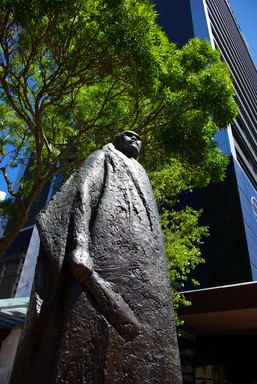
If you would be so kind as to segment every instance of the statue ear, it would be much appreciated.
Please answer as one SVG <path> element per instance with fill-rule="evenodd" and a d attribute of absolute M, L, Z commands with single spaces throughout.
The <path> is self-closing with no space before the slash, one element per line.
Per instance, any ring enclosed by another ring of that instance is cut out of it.
<path fill-rule="evenodd" d="M 113 144 L 116 149 L 118 149 L 120 147 L 121 137 L 122 134 L 117 135 L 114 139 Z"/>

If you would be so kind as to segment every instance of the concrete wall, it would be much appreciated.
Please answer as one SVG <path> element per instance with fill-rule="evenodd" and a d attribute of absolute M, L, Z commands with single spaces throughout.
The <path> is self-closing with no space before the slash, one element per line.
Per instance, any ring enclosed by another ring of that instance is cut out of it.
<path fill-rule="evenodd" d="M 21 330 L 22 329 L 15 329 L 11 331 L 11 332 L 2 344 L 2 346 L 0 352 L 0 384 L 8 384 L 14 361 L 20 336 Z"/>

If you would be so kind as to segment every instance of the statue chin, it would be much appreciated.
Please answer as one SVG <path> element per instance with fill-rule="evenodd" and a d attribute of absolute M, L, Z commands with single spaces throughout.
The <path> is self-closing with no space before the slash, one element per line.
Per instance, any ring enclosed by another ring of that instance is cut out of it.
<path fill-rule="evenodd" d="M 128 158 L 133 158 L 137 160 L 139 156 L 139 152 L 137 148 L 135 147 L 130 147 L 128 150 L 123 152 Z"/>

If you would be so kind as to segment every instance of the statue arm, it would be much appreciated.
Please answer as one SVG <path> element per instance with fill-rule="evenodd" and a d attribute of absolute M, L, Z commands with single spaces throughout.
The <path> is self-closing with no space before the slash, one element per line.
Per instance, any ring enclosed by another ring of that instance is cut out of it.
<path fill-rule="evenodd" d="M 119 293 L 117 293 L 111 283 L 107 282 L 100 277 L 95 271 L 86 282 L 85 286 L 88 288 L 98 304 L 100 310 L 102 314 L 110 325 L 114 328 L 121 337 L 127 341 L 129 341 L 133 339 L 139 335 L 141 326 L 138 320 L 132 310 Z"/>
<path fill-rule="evenodd" d="M 69 269 L 73 276 L 84 286 L 93 272 L 93 261 L 90 254 L 90 250 L 89 246 L 90 242 L 90 223 L 93 217 L 95 210 L 95 208 L 98 204 L 104 187 L 105 169 L 105 159 L 102 151 L 100 151 L 95 153 L 84 163 L 76 181 L 77 185 L 77 192 L 72 213 L 72 219 L 70 224 L 71 230 L 70 230 L 72 241 L 71 240 L 72 245 L 70 253 L 68 255 L 68 261 Z"/>
<path fill-rule="evenodd" d="M 69 256 L 69 270 L 77 281 L 83 286 L 88 289 L 98 304 L 100 312 L 118 333 L 123 338 L 128 341 L 137 337 L 140 331 L 140 325 L 134 314 L 128 305 L 118 293 L 114 290 L 112 285 L 101 278 L 93 269 L 93 263 L 88 250 L 85 246 L 84 239 L 80 238 L 81 232 L 80 231 L 76 239 L 76 246 Z"/>
<path fill-rule="evenodd" d="M 130 340 L 136 337 L 140 331 L 140 326 L 134 314 L 127 303 L 123 299 L 115 290 L 111 284 L 101 278 L 94 269 L 89 247 L 90 239 L 90 223 L 94 218 L 95 211 L 103 192 L 106 169 L 102 156 L 94 158 L 94 163 L 90 165 L 86 174 L 81 173 L 81 188 L 78 184 L 78 192 L 75 204 L 75 209 L 73 209 L 72 231 L 73 245 L 72 249 L 68 256 L 69 269 L 74 278 L 90 292 L 98 304 L 100 312 L 106 319 L 116 330 L 123 339 Z"/>
<path fill-rule="evenodd" d="M 93 271 L 93 264 L 92 260 L 90 256 L 87 252 L 83 252 L 81 246 L 79 246 L 73 250 L 69 255 L 69 270 L 76 280 L 78 280 L 81 285 L 85 285 L 88 278 L 92 275 Z"/>

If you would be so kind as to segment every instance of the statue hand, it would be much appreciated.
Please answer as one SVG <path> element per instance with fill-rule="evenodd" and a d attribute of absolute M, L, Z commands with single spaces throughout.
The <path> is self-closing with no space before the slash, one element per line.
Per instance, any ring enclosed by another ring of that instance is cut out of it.
<path fill-rule="evenodd" d="M 85 285 L 86 282 L 93 272 L 93 263 L 91 258 L 86 253 L 86 252 L 80 249 L 74 249 L 70 254 L 68 259 L 68 263 L 69 269 L 72 274 L 76 280 L 78 280 L 80 284 Z"/>
<path fill-rule="evenodd" d="M 112 327 L 119 333 L 119 335 L 127 341 L 131 341 L 139 335 L 141 327 L 141 325 L 136 316 L 128 304 L 118 292 L 114 291 L 115 285 L 102 279 L 95 271 L 90 278 L 86 281 L 86 286 L 90 291 L 93 296 L 99 305 L 99 310 Z"/>

